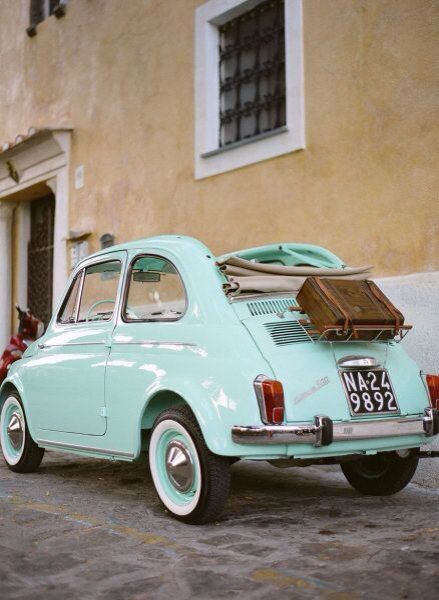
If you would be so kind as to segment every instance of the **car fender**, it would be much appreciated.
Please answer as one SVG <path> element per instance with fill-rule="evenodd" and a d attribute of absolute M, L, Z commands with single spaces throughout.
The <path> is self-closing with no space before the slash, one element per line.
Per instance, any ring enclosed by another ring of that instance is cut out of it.
<path fill-rule="evenodd" d="M 224 384 L 224 379 L 210 377 L 206 379 L 187 380 L 167 378 L 160 381 L 155 381 L 146 391 L 146 398 L 140 407 L 137 428 L 139 435 L 142 429 L 150 429 L 157 416 L 164 410 L 179 403 L 178 398 L 190 407 L 199 425 L 207 446 L 211 451 L 217 454 L 232 456 L 239 454 L 239 447 L 231 440 L 231 428 L 238 423 L 261 423 L 258 406 L 252 383 L 252 378 L 234 377 L 233 382 Z M 140 450 L 140 441 L 137 441 L 137 455 Z"/>

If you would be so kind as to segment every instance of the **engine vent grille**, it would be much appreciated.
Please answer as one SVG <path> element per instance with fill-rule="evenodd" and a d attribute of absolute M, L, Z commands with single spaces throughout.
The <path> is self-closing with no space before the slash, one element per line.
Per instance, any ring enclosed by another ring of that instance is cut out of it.
<path fill-rule="evenodd" d="M 297 306 L 297 301 L 293 298 L 289 298 L 285 299 L 276 299 L 256 301 L 247 303 L 249 311 L 252 316 L 257 316 L 269 314 L 274 314 L 283 312 L 290 306 Z"/>
<path fill-rule="evenodd" d="M 297 321 L 286 321 L 284 322 L 274 322 L 265 324 L 266 329 L 276 346 L 282 346 L 297 343 L 312 342 L 314 338 L 308 332 L 309 326 L 303 326 Z"/>

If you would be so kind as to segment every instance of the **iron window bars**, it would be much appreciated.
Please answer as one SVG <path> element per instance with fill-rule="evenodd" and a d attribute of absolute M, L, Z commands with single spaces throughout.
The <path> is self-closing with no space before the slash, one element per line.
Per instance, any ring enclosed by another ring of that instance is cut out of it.
<path fill-rule="evenodd" d="M 266 0 L 247 12 L 233 19 L 219 27 L 220 40 L 219 49 L 220 119 L 219 146 L 221 147 L 263 134 L 278 129 L 286 124 L 285 53 L 285 33 L 284 0 Z"/>

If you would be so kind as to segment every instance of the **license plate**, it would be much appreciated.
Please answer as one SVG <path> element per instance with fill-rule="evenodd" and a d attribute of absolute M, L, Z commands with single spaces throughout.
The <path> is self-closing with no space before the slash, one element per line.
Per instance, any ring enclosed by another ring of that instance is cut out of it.
<path fill-rule="evenodd" d="M 398 413 L 399 409 L 394 391 L 391 384 L 387 371 L 383 369 L 374 369 L 370 370 L 344 370 L 340 371 L 342 381 L 347 397 L 351 415 Z"/>

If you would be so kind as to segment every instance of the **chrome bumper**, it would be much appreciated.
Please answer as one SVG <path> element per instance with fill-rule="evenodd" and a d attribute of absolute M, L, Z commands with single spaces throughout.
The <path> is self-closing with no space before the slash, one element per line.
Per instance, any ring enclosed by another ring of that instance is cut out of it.
<path fill-rule="evenodd" d="M 382 419 L 364 421 L 334 422 L 328 417 L 318 416 L 314 417 L 314 423 L 292 425 L 236 426 L 232 427 L 232 441 L 241 444 L 311 444 L 316 447 L 327 446 L 336 441 L 345 441 L 413 435 L 433 436 L 439 433 L 439 410 L 430 407 L 425 409 L 423 417 Z"/>

